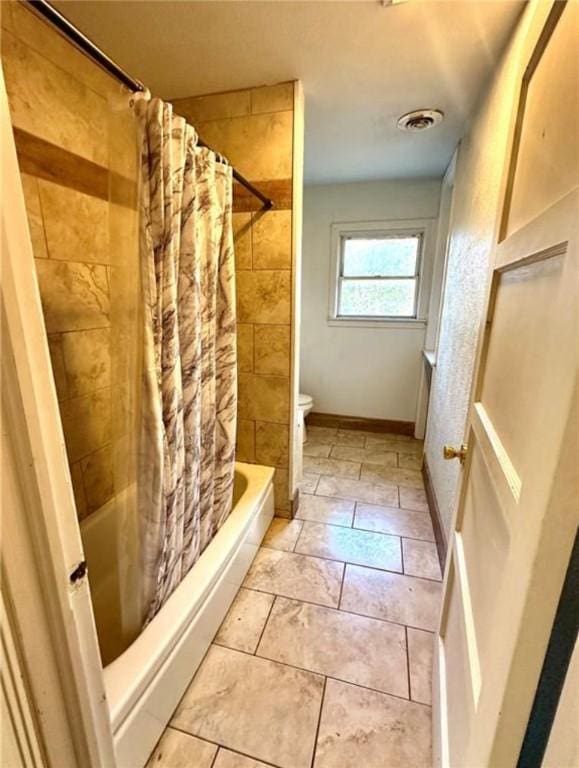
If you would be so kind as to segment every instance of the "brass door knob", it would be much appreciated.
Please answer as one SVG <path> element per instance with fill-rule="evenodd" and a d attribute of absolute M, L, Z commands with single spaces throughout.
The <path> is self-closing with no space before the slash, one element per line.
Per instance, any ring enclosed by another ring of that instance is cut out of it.
<path fill-rule="evenodd" d="M 447 444 L 443 448 L 443 456 L 445 460 L 450 460 L 458 458 L 461 464 L 463 464 L 465 460 L 467 455 L 468 447 L 466 444 L 461 444 L 460 449 L 455 447 Z"/>

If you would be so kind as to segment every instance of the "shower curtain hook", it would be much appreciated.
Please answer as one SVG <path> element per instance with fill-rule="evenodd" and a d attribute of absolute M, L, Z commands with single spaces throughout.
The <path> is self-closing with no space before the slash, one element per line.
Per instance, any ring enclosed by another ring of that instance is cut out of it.
<path fill-rule="evenodd" d="M 150 101 L 152 97 L 151 93 L 149 89 L 142 90 L 136 91 L 131 94 L 129 103 L 130 107 L 134 107 L 138 102 L 143 101 Z"/>

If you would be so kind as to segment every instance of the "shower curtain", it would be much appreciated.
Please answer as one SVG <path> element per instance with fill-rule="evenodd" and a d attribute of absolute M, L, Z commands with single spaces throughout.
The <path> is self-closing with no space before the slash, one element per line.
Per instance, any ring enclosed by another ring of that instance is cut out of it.
<path fill-rule="evenodd" d="M 198 146 L 195 130 L 172 111 L 171 105 L 155 99 L 137 104 L 142 130 L 141 257 L 145 342 L 143 412 L 140 463 L 139 502 L 142 533 L 145 621 L 149 621 L 160 609 L 206 547 L 229 514 L 232 504 L 237 398 L 235 289 L 232 226 L 232 169 L 209 149 Z"/>

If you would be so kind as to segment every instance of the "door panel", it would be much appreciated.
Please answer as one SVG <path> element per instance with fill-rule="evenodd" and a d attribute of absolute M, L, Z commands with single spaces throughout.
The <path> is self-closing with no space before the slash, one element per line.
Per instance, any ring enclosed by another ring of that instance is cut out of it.
<path fill-rule="evenodd" d="M 462 546 L 468 579 L 472 606 L 473 618 L 481 664 L 484 669 L 485 644 L 488 639 L 487 628 L 492 625 L 496 596 L 500 588 L 506 559 L 508 555 L 510 537 L 500 502 L 488 477 L 488 472 L 481 450 L 473 436 L 469 445 L 471 452 L 470 477 L 464 501 L 464 512 L 461 532 Z M 481 541 L 485 543 L 484 548 L 480 546 Z"/>
<path fill-rule="evenodd" d="M 555 8 L 555 14 L 544 28 L 544 37 L 550 37 L 547 44 L 538 47 L 537 55 L 532 57 L 525 76 L 521 108 L 524 112 L 520 130 L 520 142 L 506 234 L 510 234 L 539 214 L 553 202 L 561 198 L 574 188 L 579 170 L 579 155 L 577 151 L 578 121 L 574 109 L 579 91 L 579 70 L 576 51 L 579 37 L 579 5 L 575 2 L 566 4 L 561 2 Z M 561 18 L 555 17 L 561 11 Z"/>
<path fill-rule="evenodd" d="M 482 404 L 501 441 L 507 456 L 518 476 L 533 459 L 535 448 L 529 437 L 537 434 L 544 425 L 545 412 L 535 406 L 539 402 L 549 403 L 549 376 L 538 375 L 548 366 L 553 366 L 548 374 L 555 376 L 562 374 L 565 368 L 565 351 L 559 344 L 565 321 L 566 287 L 562 281 L 566 244 L 559 248 L 537 254 L 496 273 L 491 301 L 485 365 L 482 374 L 478 399 Z"/>
<path fill-rule="evenodd" d="M 448 735 L 448 750 L 452 765 L 454 755 L 464 754 L 469 742 L 470 728 L 475 710 L 475 695 L 473 688 L 462 602 L 454 568 L 449 575 L 449 595 L 445 625 L 441 629 L 441 636 L 444 655 L 446 659 L 450 660 L 447 671 L 448 721 L 450 725 Z"/>

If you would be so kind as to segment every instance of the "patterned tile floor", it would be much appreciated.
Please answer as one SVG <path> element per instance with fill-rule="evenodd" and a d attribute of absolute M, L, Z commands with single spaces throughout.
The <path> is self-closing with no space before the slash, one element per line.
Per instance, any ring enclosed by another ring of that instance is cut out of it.
<path fill-rule="evenodd" d="M 441 595 L 440 570 L 420 472 L 422 444 L 411 438 L 311 427 L 304 450 L 304 480 L 297 520 L 274 519 L 243 586 L 149 763 L 158 768 L 368 768 L 424 768 L 431 765 L 431 670 L 433 641 Z"/>

